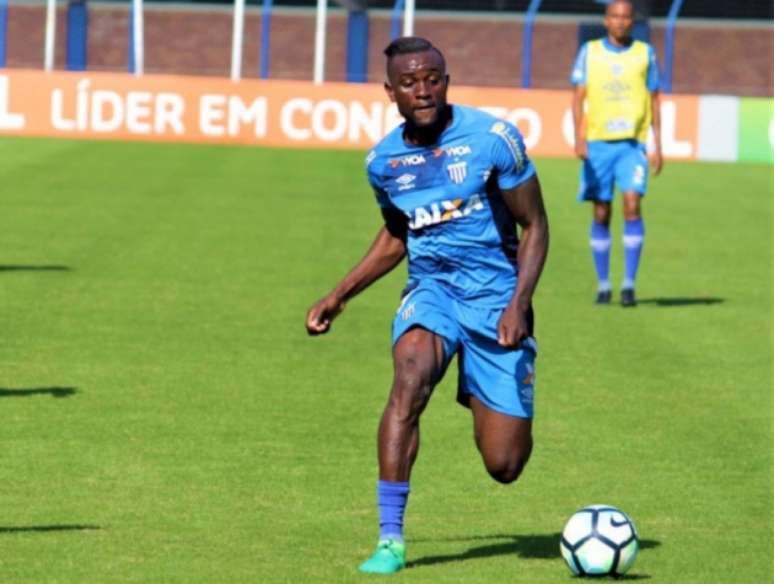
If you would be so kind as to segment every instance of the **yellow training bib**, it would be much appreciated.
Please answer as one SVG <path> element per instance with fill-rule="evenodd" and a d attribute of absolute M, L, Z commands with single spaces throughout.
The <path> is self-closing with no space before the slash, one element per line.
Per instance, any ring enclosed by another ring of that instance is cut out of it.
<path fill-rule="evenodd" d="M 651 123 L 651 98 L 647 86 L 647 77 L 649 61 L 648 44 L 635 40 L 627 51 L 616 52 L 608 50 L 600 39 L 588 42 L 586 61 L 587 132 L 587 140 L 610 140 L 635 139 L 642 144 L 646 142 L 648 129 Z"/>

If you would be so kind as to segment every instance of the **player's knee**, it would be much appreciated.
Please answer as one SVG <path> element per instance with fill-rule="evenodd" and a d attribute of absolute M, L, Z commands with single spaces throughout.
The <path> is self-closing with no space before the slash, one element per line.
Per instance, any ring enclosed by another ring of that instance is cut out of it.
<path fill-rule="evenodd" d="M 519 477 L 523 471 L 529 459 L 531 451 L 531 443 L 525 448 L 519 448 L 508 451 L 499 451 L 493 455 L 489 455 L 484 458 L 486 468 L 491 477 L 498 482 L 505 484 L 509 484 L 515 482 Z"/>
<path fill-rule="evenodd" d="M 419 415 L 429 399 L 432 390 L 431 375 L 427 372 L 411 357 L 407 357 L 396 364 L 395 376 L 388 406 L 396 417 L 403 421 L 410 421 Z"/>
<path fill-rule="evenodd" d="M 487 470 L 491 477 L 498 482 L 504 484 L 510 484 L 514 482 L 518 479 L 526 465 L 527 458 L 523 457 L 506 458 L 501 461 L 486 465 Z"/>
<path fill-rule="evenodd" d="M 625 196 L 623 208 L 623 215 L 625 220 L 630 221 L 641 219 L 641 215 L 639 195 Z"/>
<path fill-rule="evenodd" d="M 395 372 L 393 387 L 393 392 L 408 394 L 414 396 L 420 400 L 429 396 L 431 389 L 431 381 L 432 377 L 429 371 L 422 367 L 414 360 L 410 358 L 398 365 Z"/>
<path fill-rule="evenodd" d="M 611 208 L 609 204 L 599 202 L 595 204 L 593 214 L 595 222 L 602 225 L 609 226 L 611 218 Z"/>

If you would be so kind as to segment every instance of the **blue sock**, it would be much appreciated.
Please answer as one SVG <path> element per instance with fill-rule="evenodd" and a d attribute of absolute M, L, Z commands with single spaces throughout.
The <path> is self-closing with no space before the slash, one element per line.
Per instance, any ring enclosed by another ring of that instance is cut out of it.
<path fill-rule="evenodd" d="M 635 285 L 635 281 L 639 264 L 645 232 L 644 227 L 644 223 L 642 219 L 625 221 L 623 238 L 625 261 L 625 275 L 622 287 L 634 289 Z"/>
<path fill-rule="evenodd" d="M 592 251 L 595 266 L 598 279 L 598 290 L 602 291 L 611 289 L 609 278 L 609 263 L 611 242 L 609 226 L 592 221 L 590 235 L 590 244 Z"/>
<path fill-rule="evenodd" d="M 380 540 L 387 539 L 391 539 L 403 542 L 403 517 L 410 489 L 409 482 L 395 482 L 379 480 L 377 489 L 380 520 Z"/>

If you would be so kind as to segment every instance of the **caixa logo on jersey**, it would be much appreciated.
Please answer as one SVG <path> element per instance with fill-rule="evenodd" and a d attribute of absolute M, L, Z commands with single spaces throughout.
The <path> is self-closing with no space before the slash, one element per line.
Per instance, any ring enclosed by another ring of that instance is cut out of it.
<path fill-rule="evenodd" d="M 421 206 L 416 208 L 411 212 L 407 213 L 409 220 L 409 228 L 415 230 L 468 216 L 472 213 L 484 209 L 484 205 L 479 194 L 474 194 L 466 201 L 462 199 L 444 200 L 432 204 L 428 206 Z"/>
<path fill-rule="evenodd" d="M 421 165 L 426 163 L 426 160 L 424 156 L 420 154 L 411 155 L 402 157 L 397 159 L 389 159 L 389 165 L 393 168 L 409 166 L 416 166 Z"/>

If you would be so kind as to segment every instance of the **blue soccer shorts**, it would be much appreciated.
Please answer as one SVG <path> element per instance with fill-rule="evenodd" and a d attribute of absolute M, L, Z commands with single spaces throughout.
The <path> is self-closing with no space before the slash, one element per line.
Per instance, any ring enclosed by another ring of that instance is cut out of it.
<path fill-rule="evenodd" d="M 392 329 L 393 347 L 405 332 L 416 327 L 424 328 L 442 337 L 444 352 L 443 372 L 456 353 L 459 371 L 457 400 L 468 408 L 470 396 L 474 396 L 491 410 L 521 418 L 533 418 L 533 407 L 537 343 L 533 337 L 528 337 L 515 349 L 501 347 L 497 341 L 497 324 L 503 309 L 478 308 L 454 299 L 441 284 L 429 279 L 423 281 L 405 294 L 394 318 Z"/>
<path fill-rule="evenodd" d="M 648 161 L 645 146 L 634 140 L 621 140 L 617 141 L 588 141 L 588 155 L 582 165 L 580 175 L 579 201 L 595 201 L 612 202 L 615 185 L 622 192 L 636 192 L 642 196 L 646 193 L 648 174 Z"/>

